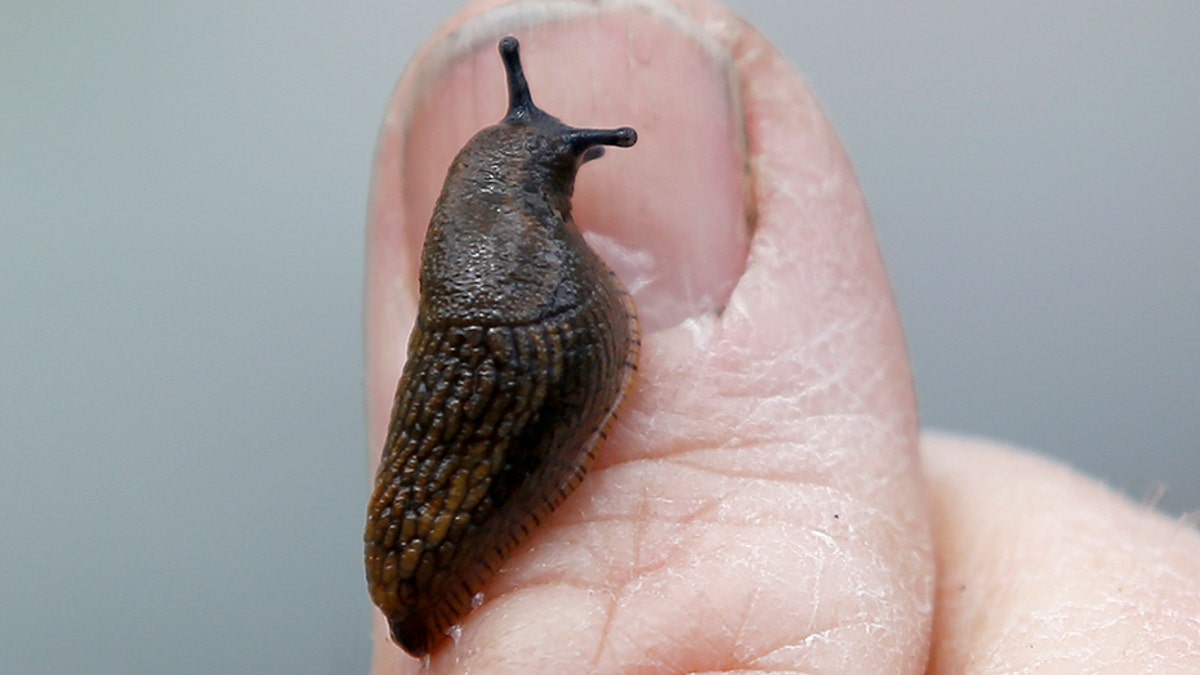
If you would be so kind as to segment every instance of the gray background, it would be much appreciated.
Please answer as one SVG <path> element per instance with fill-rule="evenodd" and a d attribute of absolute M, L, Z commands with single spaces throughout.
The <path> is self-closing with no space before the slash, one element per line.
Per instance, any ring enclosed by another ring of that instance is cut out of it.
<path fill-rule="evenodd" d="M 452 6 L 410 2 L 62 2 L 3 0 L 0 14 L 0 673 L 346 673 L 366 670 L 367 604 L 359 557 L 366 475 L 361 390 L 360 299 L 364 215 L 373 144 L 386 98 L 411 52 Z M 1200 4 L 1137 2 L 1069 6 L 878 3 L 831 6 L 749 0 L 731 3 L 765 31 L 809 77 L 853 156 L 870 202 L 907 326 L 926 423 L 999 436 L 1053 453 L 1141 500 L 1167 485 L 1163 507 L 1177 513 L 1200 507 L 1200 273 Z"/>

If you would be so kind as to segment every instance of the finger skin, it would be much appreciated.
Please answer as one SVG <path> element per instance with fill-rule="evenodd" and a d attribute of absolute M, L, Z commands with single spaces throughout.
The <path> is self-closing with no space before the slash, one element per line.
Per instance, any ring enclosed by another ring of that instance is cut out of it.
<path fill-rule="evenodd" d="M 1052 461 L 993 442 L 928 434 L 922 441 L 923 459 L 933 500 L 939 571 L 937 614 L 931 673 L 1093 672 L 1132 673 L 1200 673 L 1200 537 L 1192 526 L 1132 503 L 1094 481 Z"/>
<path fill-rule="evenodd" d="M 414 281 L 421 237 L 449 158 L 472 133 L 502 116 L 505 100 L 494 42 L 510 31 L 519 37 L 537 104 L 574 126 L 634 126 L 640 143 L 587 165 L 579 176 L 575 217 L 635 296 L 645 331 L 638 384 L 588 478 L 485 588 L 483 604 L 461 622 L 459 635 L 431 658 L 430 672 L 591 672 L 919 672 L 924 669 L 932 618 L 933 558 L 916 447 L 915 404 L 899 322 L 860 191 L 841 145 L 803 82 L 760 35 L 710 1 L 639 0 L 601 5 L 575 2 L 473 3 L 448 22 L 417 55 L 398 87 L 380 138 L 368 234 L 367 323 L 369 437 L 374 467 L 416 305 Z M 376 672 L 415 672 L 420 665 L 388 643 L 376 617 Z"/>

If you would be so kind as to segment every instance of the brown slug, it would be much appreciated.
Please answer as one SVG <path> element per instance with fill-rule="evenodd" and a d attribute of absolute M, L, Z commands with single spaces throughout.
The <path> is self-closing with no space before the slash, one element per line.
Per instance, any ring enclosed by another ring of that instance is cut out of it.
<path fill-rule="evenodd" d="M 612 272 L 587 245 L 572 218 L 570 202 L 579 165 L 602 154 L 604 145 L 631 147 L 637 139 L 634 129 L 575 129 L 534 106 L 520 62 L 517 39 L 506 36 L 498 46 L 507 72 L 509 108 L 504 120 L 477 133 L 454 159 L 435 207 L 422 251 L 419 306 L 368 511 L 364 536 L 366 572 L 371 598 L 387 617 L 393 641 L 417 658 L 436 648 L 451 627 L 470 610 L 473 597 L 510 554 L 583 479 L 632 381 L 640 345 L 635 306 Z"/>

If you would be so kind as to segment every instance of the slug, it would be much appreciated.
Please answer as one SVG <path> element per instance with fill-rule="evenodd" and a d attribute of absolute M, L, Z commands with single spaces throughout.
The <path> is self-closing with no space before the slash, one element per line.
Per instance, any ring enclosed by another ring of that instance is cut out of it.
<path fill-rule="evenodd" d="M 422 251 L 419 306 L 368 511 L 364 536 L 366 573 L 371 598 L 388 619 L 392 640 L 415 658 L 429 654 L 470 609 L 473 597 L 521 542 L 580 484 L 631 385 L 640 344 L 635 306 L 615 275 L 585 242 L 572 217 L 570 200 L 578 167 L 603 154 L 603 146 L 631 147 L 638 137 L 632 128 L 578 130 L 535 107 L 520 63 L 518 41 L 510 35 L 498 44 L 507 74 L 509 109 L 502 122 L 478 132 L 454 158 L 432 216 Z"/>

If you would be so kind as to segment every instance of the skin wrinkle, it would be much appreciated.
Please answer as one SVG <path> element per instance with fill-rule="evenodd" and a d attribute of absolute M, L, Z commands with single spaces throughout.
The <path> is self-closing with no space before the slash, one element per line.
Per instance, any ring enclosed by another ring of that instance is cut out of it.
<path fill-rule="evenodd" d="M 766 471 L 755 471 L 750 468 L 741 469 L 733 467 L 714 466 L 711 462 L 693 462 L 683 461 L 680 457 L 665 463 L 669 465 L 711 474 L 741 481 L 769 483 L 787 483 L 798 486 L 820 488 L 831 488 L 828 482 L 806 479 L 802 476 L 812 475 L 810 471 L 803 471 L 796 474 L 781 474 L 773 467 Z M 761 446 L 754 444 L 748 444 L 742 447 L 722 448 L 726 451 L 732 450 L 747 451 Z M 698 454 L 708 450 L 698 448 L 693 454 Z"/>
<path fill-rule="evenodd" d="M 739 374 L 717 380 L 715 391 L 725 406 L 721 409 L 732 418 L 746 420 L 739 425 L 754 429 L 747 424 L 757 407 L 771 405 L 787 405 L 790 409 L 777 412 L 791 414 L 769 420 L 777 423 L 792 419 L 791 425 L 797 425 L 815 417 L 860 414 L 876 417 L 878 413 L 868 412 L 862 403 L 875 389 L 868 389 L 869 382 L 849 390 L 844 382 L 847 378 L 843 370 L 828 370 L 822 364 L 826 357 L 806 352 L 793 355 L 781 355 L 771 360 L 755 364 L 742 364 Z M 799 381 L 781 378 L 778 372 L 789 372 Z M 750 407 L 739 410 L 733 407 L 740 403 Z M 852 365 L 841 365 L 836 368 L 856 368 Z"/>
<path fill-rule="evenodd" d="M 775 670 L 776 667 L 782 668 L 784 663 L 793 663 L 800 660 L 794 655 L 802 648 L 803 637 L 800 642 L 790 640 L 777 645 L 773 648 L 753 660 L 746 663 L 747 667 L 755 668 L 755 672 L 795 672 L 791 669 L 781 670 Z M 772 664 L 776 661 L 780 662 L 777 666 Z"/>
<path fill-rule="evenodd" d="M 568 535 L 556 536 L 562 543 L 560 548 L 568 561 L 573 557 L 588 557 L 588 562 L 545 568 L 531 576 L 523 575 L 510 578 L 509 582 L 515 587 L 530 583 L 531 579 L 548 574 L 560 574 L 566 577 L 582 574 L 590 575 L 595 570 L 601 571 L 603 575 L 591 583 L 624 586 L 635 582 L 678 561 L 680 551 L 684 551 L 687 542 L 704 533 L 704 529 L 697 530 L 679 526 L 708 525 L 705 521 L 699 519 L 668 521 L 650 518 L 640 523 L 631 518 L 626 520 L 635 534 L 640 527 L 646 529 L 653 527 L 665 530 L 673 535 L 669 538 L 657 533 L 647 539 L 655 542 L 655 562 L 613 567 L 605 564 L 607 556 L 612 554 L 612 546 L 590 546 L 583 542 L 573 542 L 575 538 Z M 636 553 L 641 549 L 637 547 L 637 536 L 619 537 Z M 582 523 L 573 529 L 584 533 L 595 528 L 593 523 Z M 703 511 L 715 511 L 717 504 L 711 501 Z M 520 567 L 520 560 L 514 557 L 513 566 Z M 642 556 L 638 560 L 645 561 L 648 557 Z"/>
<path fill-rule="evenodd" d="M 571 591 L 571 605 L 578 614 L 592 614 L 599 610 L 596 603 L 602 601 L 591 587 L 576 587 L 559 583 L 549 583 L 531 586 L 527 592 L 506 594 L 503 602 L 485 604 L 482 608 L 482 621 L 486 623 L 496 617 L 502 620 L 505 614 L 511 611 L 520 611 L 531 604 L 540 606 L 549 596 L 561 600 L 564 596 L 564 591 Z M 528 672 L 528 668 L 520 664 L 530 655 L 519 652 L 509 652 L 501 649 L 497 651 L 498 659 L 487 672 Z M 482 640 L 484 648 L 491 641 L 506 639 L 504 633 L 484 634 Z M 577 635 L 571 635 L 572 646 Z M 575 663 L 582 659 L 581 655 L 576 656 Z M 469 654 L 471 650 L 469 646 L 464 653 Z M 594 647 L 587 650 L 594 653 Z M 453 669 L 449 672 L 460 672 Z"/>
<path fill-rule="evenodd" d="M 633 554 L 633 564 L 637 574 L 643 577 L 661 571 L 681 554 L 682 548 L 678 545 L 664 552 L 661 544 L 662 538 L 650 532 L 652 526 L 663 522 L 661 518 L 652 517 L 651 512 L 654 506 L 660 506 L 647 488 L 642 489 L 636 508 L 640 522 L 634 527 Z M 700 500 L 698 508 L 688 509 L 678 523 L 692 525 L 704 521 L 704 515 L 716 512 L 718 505 L 716 500 Z M 647 560 L 656 560 L 655 564 L 648 564 Z M 655 551 L 659 552 L 656 557 Z"/>
<path fill-rule="evenodd" d="M 607 652 L 613 628 L 619 601 L 616 593 L 612 593 L 608 601 L 605 605 L 605 611 L 604 622 L 597 634 L 597 638 L 594 652 L 590 662 L 592 671 L 598 670 L 604 656 Z"/>
<path fill-rule="evenodd" d="M 742 610 L 735 620 L 728 623 L 731 629 L 734 645 L 741 645 L 751 641 L 747 639 L 748 628 L 751 624 L 751 618 L 754 614 L 754 609 L 759 605 L 759 598 L 762 591 L 760 587 L 755 587 L 751 592 Z M 736 668 L 751 660 L 750 655 L 736 657 L 737 649 L 731 650 L 726 660 L 725 668 Z"/>
<path fill-rule="evenodd" d="M 801 546 L 806 550 L 811 550 L 810 546 Z M 747 544 L 754 547 L 754 543 L 750 543 Z M 820 579 L 820 575 L 818 575 L 818 579 Z M 826 631 L 826 629 L 822 629 L 822 631 Z M 756 597 L 758 596 L 753 596 Z"/>
<path fill-rule="evenodd" d="M 806 547 L 804 546 L 798 546 L 798 548 L 803 549 Z M 644 504 L 644 501 L 643 502 Z M 848 521 L 848 518 L 847 519 Z"/>
<path fill-rule="evenodd" d="M 693 485 L 702 485 L 709 494 L 704 501 L 720 503 L 719 513 L 739 513 L 742 517 L 734 520 L 726 516 L 710 522 L 714 524 L 746 524 L 762 514 L 790 523 L 791 511 L 796 510 L 794 516 L 801 522 L 807 522 L 818 504 L 826 502 L 845 505 L 858 504 L 852 495 L 836 487 L 818 484 L 807 486 L 816 488 L 810 492 L 794 490 L 796 486 L 806 487 L 793 481 L 736 481 L 732 484 L 704 479 L 714 475 L 701 470 L 681 478 Z M 872 516 L 883 514 L 864 504 L 861 509 Z M 620 503 L 610 502 L 603 506 L 607 509 L 618 507 Z M 755 506 L 762 508 L 751 511 L 747 509 Z"/>
<path fill-rule="evenodd" d="M 592 475 L 619 468 L 627 468 L 638 463 L 647 463 L 653 465 L 658 465 L 671 458 L 683 456 L 695 451 L 711 447 L 711 442 L 705 438 L 690 437 L 679 437 L 657 443 L 652 454 L 649 450 L 645 454 L 637 456 L 627 455 L 613 455 L 612 460 L 602 463 L 598 460 L 594 466 Z M 681 424 L 682 419 L 677 418 Z"/>
<path fill-rule="evenodd" d="M 862 421 L 878 419 L 876 415 L 860 412 L 835 411 L 831 412 L 812 411 L 801 399 L 802 395 L 765 394 L 761 397 L 752 396 L 749 388 L 735 394 L 728 391 L 722 392 L 718 404 L 712 404 L 719 419 L 682 411 L 670 424 L 678 428 L 693 428 L 692 422 L 708 422 L 699 426 L 706 432 L 703 436 L 694 435 L 686 440 L 680 439 L 660 445 L 654 457 L 668 457 L 692 450 L 736 448 L 740 439 L 759 439 L 769 442 L 772 437 L 787 438 L 793 443 L 787 454 L 794 456 L 795 441 L 804 429 L 814 427 L 819 421 L 822 425 L 840 422 L 847 425 L 863 426 Z M 672 411 L 659 409 L 654 415 L 673 416 Z M 719 423 L 725 418 L 742 420 L 724 425 Z M 776 420 L 793 419 L 788 425 L 779 425 Z"/>
<path fill-rule="evenodd" d="M 599 513 L 573 516 L 569 515 L 548 524 L 543 528 L 548 532 L 556 531 L 563 532 L 575 527 L 585 527 L 597 524 L 637 523 L 639 518 L 647 517 L 647 513 L 619 514 Z M 701 500 L 690 500 L 698 504 L 695 508 L 687 510 L 678 515 L 656 515 L 650 520 L 664 524 L 683 524 L 699 520 L 701 516 L 717 508 L 718 500 L 708 498 Z M 676 505 L 683 500 L 646 496 L 642 501 Z"/>

